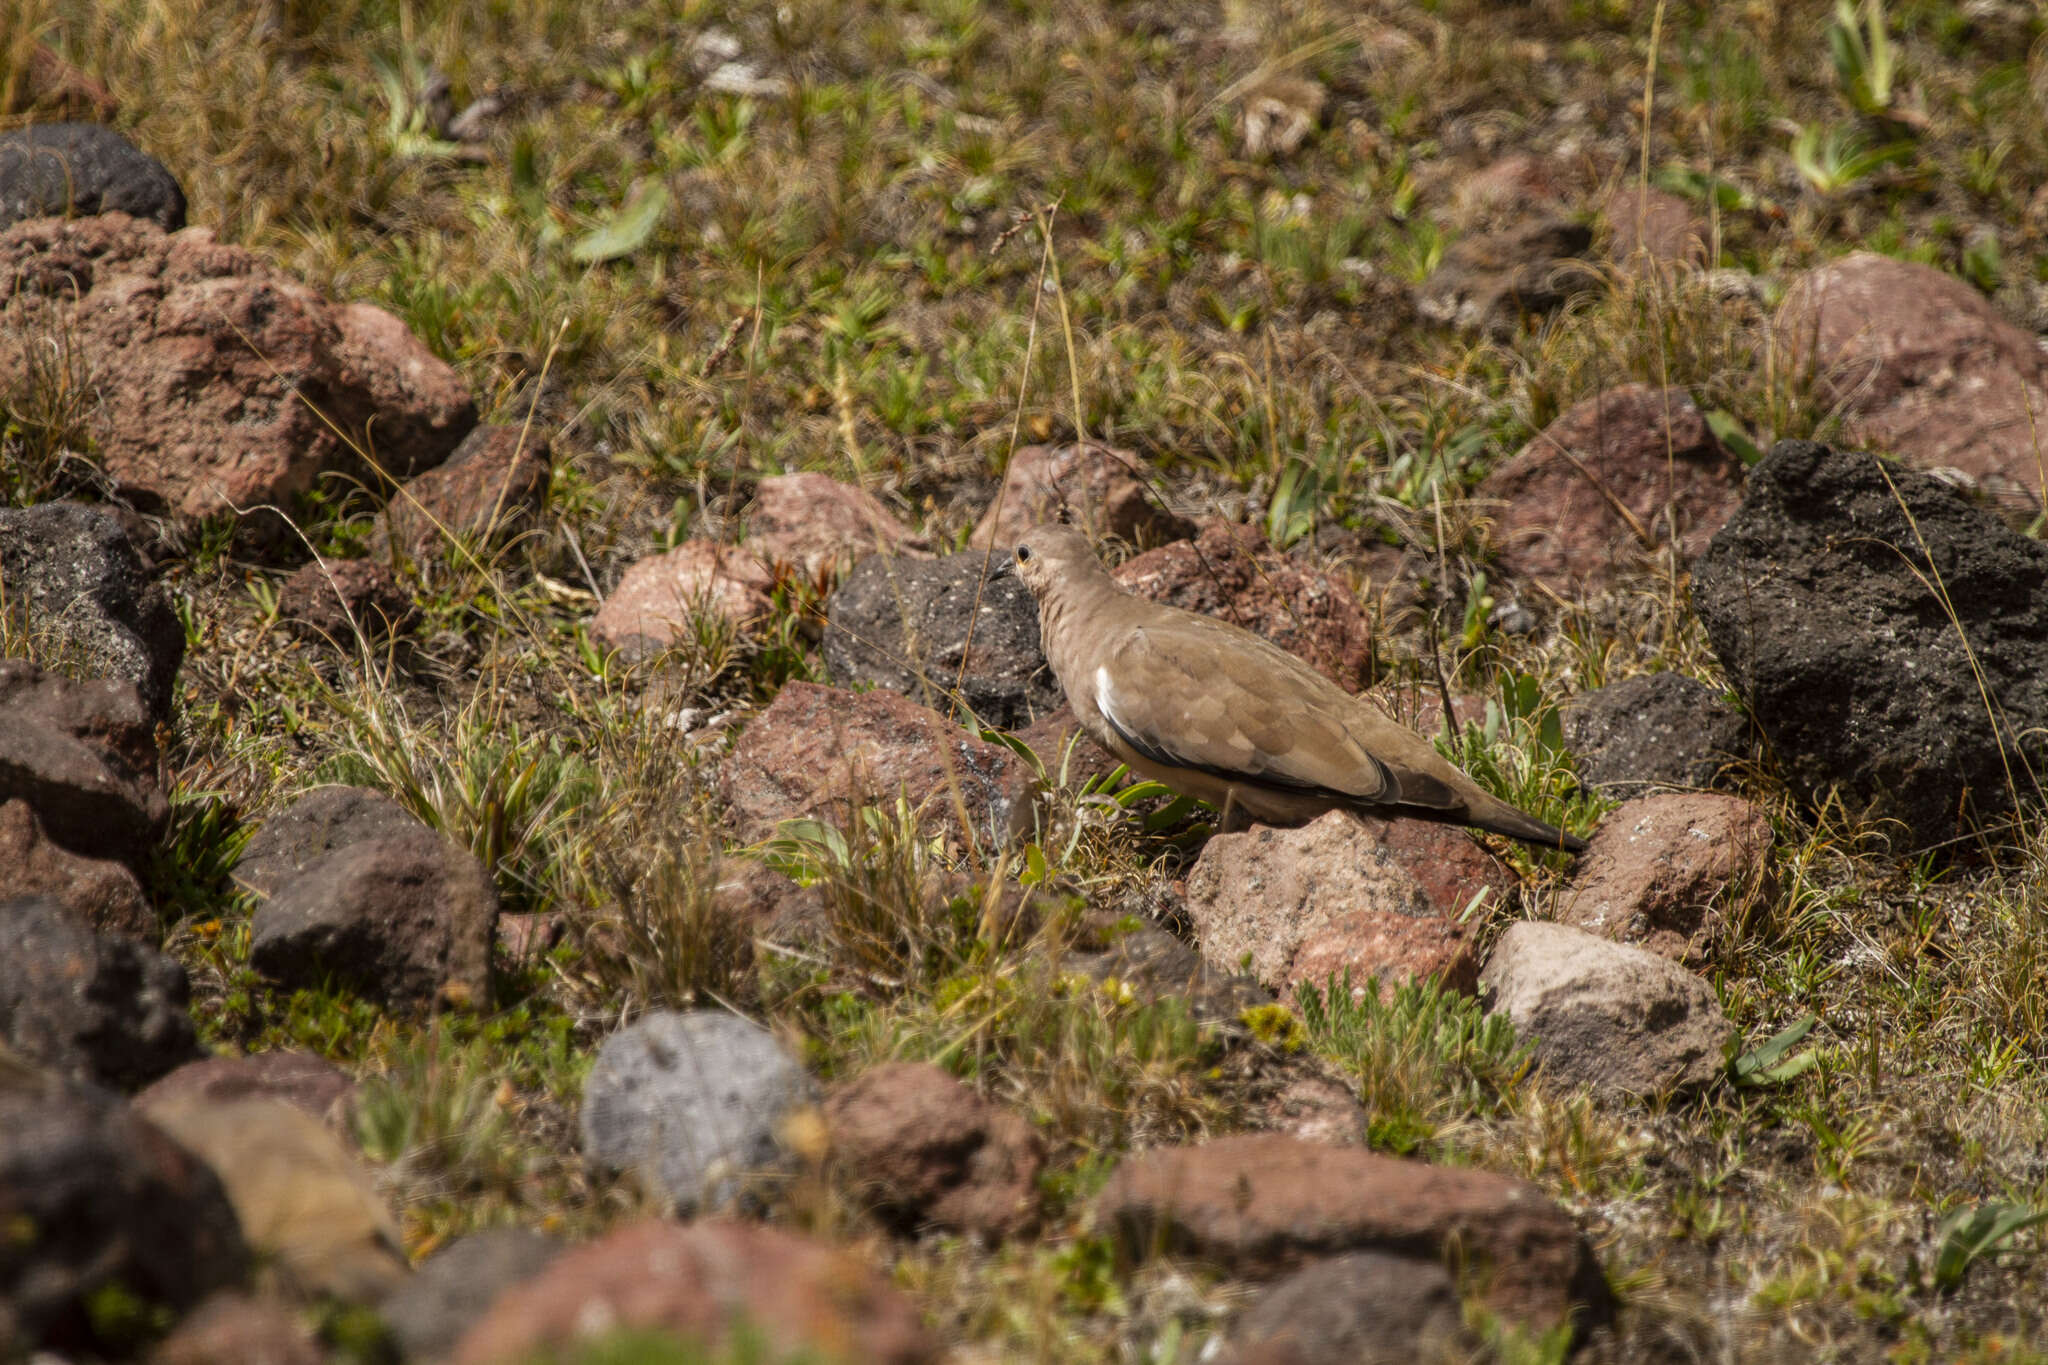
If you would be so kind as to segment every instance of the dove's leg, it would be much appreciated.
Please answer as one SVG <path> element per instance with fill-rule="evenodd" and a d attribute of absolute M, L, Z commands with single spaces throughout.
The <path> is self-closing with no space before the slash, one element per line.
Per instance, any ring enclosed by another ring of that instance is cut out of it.
<path fill-rule="evenodd" d="M 1236 801 L 1235 790 L 1227 791 L 1217 827 L 1217 833 L 1238 833 L 1250 827 L 1253 817 L 1247 809 Z"/>

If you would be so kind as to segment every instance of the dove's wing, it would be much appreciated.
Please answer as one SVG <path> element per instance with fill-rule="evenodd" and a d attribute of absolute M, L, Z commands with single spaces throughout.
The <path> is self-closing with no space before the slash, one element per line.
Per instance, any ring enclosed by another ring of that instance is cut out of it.
<path fill-rule="evenodd" d="M 1214 619 L 1155 607 L 1146 622 L 1128 630 L 1117 643 L 1100 654 L 1092 679 L 1093 701 L 1104 722 L 1138 754 L 1165 767 L 1189 769 L 1231 782 L 1370 807 L 1450 812 L 1464 809 L 1465 795 L 1418 761 L 1417 747 L 1427 753 L 1426 765 L 1446 767 L 1426 741 L 1378 715 L 1294 656 L 1256 636 Z"/>

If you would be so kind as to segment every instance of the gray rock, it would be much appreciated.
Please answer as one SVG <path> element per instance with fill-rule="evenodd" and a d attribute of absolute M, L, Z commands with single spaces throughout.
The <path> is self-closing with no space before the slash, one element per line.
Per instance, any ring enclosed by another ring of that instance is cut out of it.
<path fill-rule="evenodd" d="M 1602 794 L 1624 799 L 1663 789 L 1694 790 L 1711 786 L 1726 765 L 1744 760 L 1753 750 L 1748 721 L 1708 686 L 1680 673 L 1662 672 L 1633 677 L 1571 698 L 1562 709 L 1565 737 L 1582 781 Z"/>
<path fill-rule="evenodd" d="M 25 897 L 0 902 L 0 1038 L 20 1056 L 62 1074 L 130 1090 L 200 1056 L 188 1008 L 189 983 L 182 965 L 122 934 L 97 935 L 48 897 Z"/>
<path fill-rule="evenodd" d="M 648 1192 L 686 1213 L 728 1205 L 743 1195 L 746 1180 L 784 1165 L 777 1129 L 786 1114 L 814 1096 L 812 1080 L 766 1030 L 720 1009 L 686 1013 L 656 1012 L 606 1039 L 586 1083 L 581 1119 L 585 1157 L 596 1165 L 635 1172 Z"/>
<path fill-rule="evenodd" d="M 1787 440 L 1750 471 L 1742 506 L 1694 568 L 1692 600 L 1727 674 L 1771 746 L 1791 787 L 1810 803 L 1839 799 L 1852 818 L 1891 823 L 1895 852 L 1937 845 L 2012 809 L 2013 785 L 2029 798 L 2048 754 L 2048 547 L 2021 535 L 1939 479 L 1885 464 L 1873 455 Z M 1979 677 L 2000 715 L 1988 715 Z"/>
<path fill-rule="evenodd" d="M 0 135 L 0 229 L 29 218 L 83 216 L 117 212 L 154 221 L 168 232 L 184 227 L 187 203 L 181 187 L 169 170 L 113 129 L 94 123 L 57 123 L 31 126 Z"/>
<path fill-rule="evenodd" d="M 1549 1080 L 1566 1086 L 1589 1085 L 1604 1092 L 1643 1095 L 1703 1085 L 1720 1073 L 1731 1029 L 1708 982 L 1663 957 L 1561 924 L 1526 921 L 1514 924 L 1502 936 L 1479 980 L 1491 1010 L 1508 1016 L 1520 1034 L 1533 1040 L 1538 1062 Z"/>
<path fill-rule="evenodd" d="M 556 1240 L 524 1228 L 500 1227 L 464 1236 L 428 1259 L 404 1285 L 380 1306 L 380 1314 L 406 1359 L 429 1360 L 447 1358 L 469 1327 L 477 1321 L 503 1291 L 539 1273 L 566 1248 Z"/>
<path fill-rule="evenodd" d="M 243 1281 L 250 1256 L 224 1192 L 213 1171 L 107 1092 L 8 1065 L 0 1068 L 0 1210 L 10 1234 L 0 1240 L 0 1349 L 18 1346 L 98 1356 L 87 1302 L 101 1289 L 117 1284 L 143 1302 L 181 1313 L 214 1291 Z"/>
<path fill-rule="evenodd" d="M 151 718 L 135 686 L 112 680 L 79 681 L 45 672 L 24 660 L 0 659 L 0 802 L 26 800 L 47 836 L 83 858 L 114 858 L 135 865 L 142 863 L 168 823 L 169 806 L 157 782 L 158 755 Z"/>
<path fill-rule="evenodd" d="M 1407 1365 L 1411 1362 L 1466 1358 L 1472 1346 L 1463 1328 L 1461 1299 L 1451 1275 L 1439 1261 L 1363 1250 L 1315 1262 L 1273 1285 L 1238 1321 L 1220 1365 L 1283 1360 L 1293 1365 Z"/>
<path fill-rule="evenodd" d="M 900 692 L 942 711 L 959 675 L 964 650 L 971 649 L 972 661 L 960 683 L 961 695 L 983 725 L 1018 730 L 1058 709 L 1064 697 L 1042 654 L 1036 606 L 1020 582 L 1009 576 L 983 584 L 984 553 L 967 552 L 929 561 L 873 555 L 858 563 L 830 599 L 823 649 L 828 669 L 842 685 L 868 682 Z M 979 612 L 969 644 L 968 626 L 979 598 Z"/>
<path fill-rule="evenodd" d="M 25 612 L 38 635 L 48 636 L 62 657 L 75 658 L 90 674 L 134 683 L 155 718 L 166 718 L 172 702 L 172 683 L 185 649 L 184 633 L 163 591 L 116 516 L 103 508 L 59 502 L 18 509 L 0 509 L 0 598 L 11 612 Z"/>

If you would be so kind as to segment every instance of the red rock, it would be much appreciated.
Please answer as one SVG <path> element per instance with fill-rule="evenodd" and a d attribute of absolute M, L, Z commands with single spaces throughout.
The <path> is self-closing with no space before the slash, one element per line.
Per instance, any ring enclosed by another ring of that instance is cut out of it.
<path fill-rule="evenodd" d="M 237 1293 L 219 1293 L 208 1299 L 148 1354 L 149 1365 L 321 1365 L 325 1358 L 309 1327 L 296 1312 L 277 1302 L 253 1299 Z"/>
<path fill-rule="evenodd" d="M 1532 1041 L 1545 1077 L 1559 1087 L 1589 1086 L 1605 1092 L 1637 1096 L 1705 1086 L 1721 1072 L 1724 1047 L 1732 1032 L 1710 984 L 1664 957 L 1559 923 L 1524 921 L 1512 924 L 1496 943 L 1480 980 L 1491 1010 L 1508 1016 L 1521 1036 Z"/>
<path fill-rule="evenodd" d="M 1065 785 L 1077 788 L 1094 779 L 1108 775 L 1121 766 L 1120 761 L 1105 751 L 1082 731 L 1070 708 L 1063 703 L 1057 710 L 1015 733 L 1042 763 L 1049 786 L 1060 786 L 1064 775 Z"/>
<path fill-rule="evenodd" d="M 1481 483 L 1476 495 L 1498 505 L 1494 533 L 1501 564 L 1513 573 L 1539 579 L 1563 595 L 1597 592 L 1611 585 L 1617 572 L 1646 558 L 1638 527 L 1660 545 L 1669 541 L 1675 512 L 1679 549 L 1687 560 L 1697 555 L 1740 503 L 1741 465 L 1715 439 L 1685 391 L 1630 384 L 1577 404 Z M 1615 509 L 1616 502 L 1627 509 L 1634 526 Z"/>
<path fill-rule="evenodd" d="M 499 914 L 496 929 L 497 949 L 508 962 L 522 966 L 537 962 L 560 942 L 566 929 L 566 920 L 561 914 L 553 912 Z"/>
<path fill-rule="evenodd" d="M 1728 895 L 1771 896 L 1769 857 L 1774 836 L 1767 814 L 1753 802 L 1709 792 L 1647 796 L 1626 803 L 1605 818 L 1575 866 L 1573 880 L 1561 896 L 1562 920 L 1594 933 L 1641 946 L 1666 958 L 1696 964 L 1704 959 Z"/>
<path fill-rule="evenodd" d="M 316 557 L 289 576 L 278 591 L 279 616 L 296 635 L 325 642 L 351 654 L 365 642 L 381 641 L 407 628 L 418 613 L 386 565 L 374 559 L 330 560 Z"/>
<path fill-rule="evenodd" d="M 113 858 L 139 867 L 170 819 L 167 802 L 158 783 L 159 758 L 152 719 L 135 685 L 111 680 L 79 681 L 43 670 L 24 660 L 0 659 L 0 802 L 25 799 L 48 836 L 72 852 L 88 858 Z"/>
<path fill-rule="evenodd" d="M 1321 988 L 1348 970 L 1356 990 L 1378 975 L 1383 991 L 1402 980 L 1431 977 L 1453 990 L 1471 991 L 1480 968 L 1476 932 L 1458 918 L 1477 897 L 1499 906 L 1517 885 L 1507 869 L 1462 831 L 1416 821 L 1368 821 L 1333 811 L 1296 830 L 1263 828 L 1211 837 L 1187 879 L 1186 908 L 1207 961 L 1232 969 L 1249 954 L 1251 974 L 1284 994 L 1302 982 Z"/>
<path fill-rule="evenodd" d="M 1601 208 L 1610 230 L 1610 254 L 1616 261 L 1630 265 L 1640 252 L 1651 263 L 1704 267 L 1710 264 L 1708 249 L 1712 226 L 1694 203 L 1671 193 L 1630 183 L 1616 189 Z"/>
<path fill-rule="evenodd" d="M 1366 1145 L 1369 1117 L 1350 1083 L 1314 1070 L 1298 1069 L 1252 1115 L 1248 1126 L 1261 1131 L 1274 1132 L 1310 1142 L 1332 1145 Z"/>
<path fill-rule="evenodd" d="M 835 575 L 848 564 L 872 554 L 913 555 L 923 553 L 922 541 L 866 490 L 808 471 L 762 479 L 746 516 L 745 548 L 770 564 L 792 564 L 810 581 Z"/>
<path fill-rule="evenodd" d="M 153 944 L 161 937 L 161 927 L 134 871 L 118 860 L 89 858 L 73 853 L 49 838 L 26 800 L 0 801 L 0 884 L 9 896 L 47 895 L 96 929 L 124 934 Z"/>
<path fill-rule="evenodd" d="M 1195 539 L 1176 542 L 1130 560 L 1114 571 L 1115 579 L 1140 597 L 1223 618 L 1254 632 L 1304 659 L 1338 684 L 1354 691 L 1367 679 L 1372 653 L 1371 623 L 1351 590 L 1329 576 L 1299 567 L 1269 546 L 1254 528 L 1211 519 Z"/>
<path fill-rule="evenodd" d="M 965 805 L 977 841 L 1001 845 L 1020 835 L 1032 822 L 1036 776 L 1028 762 L 1006 747 L 990 743 L 902 696 L 882 689 L 860 694 L 804 682 L 786 683 L 773 704 L 754 718 L 728 755 L 719 777 L 721 792 L 742 838 L 766 838 L 782 820 L 811 815 L 841 824 L 849 817 L 849 802 L 892 804 L 900 794 L 955 830 L 954 795 Z"/>
<path fill-rule="evenodd" d="M 2048 412 L 2048 358 L 2032 333 L 2013 324 L 1970 285 L 1933 268 L 1859 251 L 1795 279 L 1781 305 L 1775 326 L 1793 364 L 1814 374 L 1819 400 L 1841 408 L 1849 442 L 1886 451 L 1921 469 L 1954 468 L 1977 479 L 1999 498 L 2041 502 L 2042 421 Z"/>
<path fill-rule="evenodd" d="M 1008 548 L 1032 526 L 1058 519 L 1064 511 L 1093 538 L 1112 535 L 1137 546 L 1159 545 L 1196 535 L 1195 525 L 1161 507 L 1146 488 L 1150 467 L 1135 453 L 1092 443 L 1078 443 L 1059 446 L 1033 445 L 1016 449 L 1007 468 L 1003 488 L 972 533 L 971 545 Z"/>
<path fill-rule="evenodd" d="M 731 858 L 718 864 L 711 902 L 715 913 L 742 926 L 747 936 L 763 936 L 781 942 L 810 940 L 825 921 L 826 910 L 823 893 L 816 885 L 805 886 L 759 862 L 744 858 Z"/>
<path fill-rule="evenodd" d="M 760 1333 L 773 1353 L 809 1353 L 820 1360 L 877 1365 L 919 1365 L 939 1359 L 938 1347 L 921 1326 L 915 1307 L 874 1272 L 844 1253 L 772 1227 L 716 1222 L 687 1225 L 650 1220 L 625 1227 L 561 1255 L 538 1275 L 507 1290 L 461 1340 L 451 1357 L 457 1365 L 504 1365 L 571 1348 L 578 1342 L 616 1331 L 662 1332 L 716 1347 L 741 1323 Z"/>
<path fill-rule="evenodd" d="M 710 612 L 743 629 L 768 616 L 774 576 L 751 554 L 735 547 L 694 539 L 672 550 L 634 563 L 590 622 L 591 634 L 604 645 L 631 653 L 656 651 L 688 638 L 691 616 Z"/>
<path fill-rule="evenodd" d="M 373 484 L 379 473 L 402 479 L 441 461 L 475 422 L 475 407 L 455 374 L 389 315 L 367 305 L 335 306 L 246 250 L 216 242 L 205 228 L 166 234 L 151 224 L 116 213 L 75 220 L 39 219 L 18 224 L 0 236 L 0 384 L 17 382 L 27 362 L 23 341 L 62 331 L 99 387 L 90 425 L 102 465 L 119 485 L 185 521 L 266 504 L 285 508 L 332 472 Z M 275 538 L 286 531 L 273 516 L 259 531 Z M 376 469 L 353 446 L 371 452 Z"/>
<path fill-rule="evenodd" d="M 33 112 L 61 119 L 82 119 L 112 124 L 120 113 L 120 103 L 100 80 L 70 63 L 44 42 L 31 45 L 21 86 L 0 91 L 7 99 L 3 112 L 11 114 Z"/>
<path fill-rule="evenodd" d="M 1027 1230 L 1036 1218 L 1036 1179 L 1044 1159 L 1043 1144 L 1024 1118 L 987 1100 L 943 1070 L 928 1063 L 885 1063 L 833 1088 L 825 1096 L 823 1109 L 833 1162 L 879 1212 L 906 1231 L 925 1225 L 975 1232 L 999 1239 Z"/>
<path fill-rule="evenodd" d="M 1495 1312 L 1541 1332 L 1576 1314 L 1581 1329 L 1605 1318 L 1612 1304 L 1598 1262 L 1568 1213 L 1532 1184 L 1483 1170 L 1439 1167 L 1345 1147 L 1268 1134 L 1224 1138 L 1199 1145 L 1157 1149 L 1125 1159 L 1093 1204 L 1096 1217 L 1135 1255 L 1176 1248 L 1251 1277 L 1279 1275 L 1317 1257 L 1367 1249 L 1459 1259 L 1485 1282 L 1485 1301 Z"/>
<path fill-rule="evenodd" d="M 412 479 L 393 492 L 367 544 L 371 559 L 388 559 L 394 545 L 415 562 L 456 554 L 446 546 L 448 536 L 471 546 L 491 546 L 534 524 L 546 500 L 552 476 L 552 454 L 547 439 L 536 430 L 520 425 L 491 425 L 474 428 L 444 463 Z"/>

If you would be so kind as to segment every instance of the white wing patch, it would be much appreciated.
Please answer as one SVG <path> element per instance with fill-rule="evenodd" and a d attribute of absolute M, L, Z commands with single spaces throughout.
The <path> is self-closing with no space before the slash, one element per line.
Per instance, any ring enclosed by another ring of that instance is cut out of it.
<path fill-rule="evenodd" d="M 1098 666 L 1095 676 L 1097 710 L 1118 730 L 1126 734 L 1134 733 L 1133 728 L 1119 712 L 1115 702 L 1110 676 L 1106 666 Z"/>

